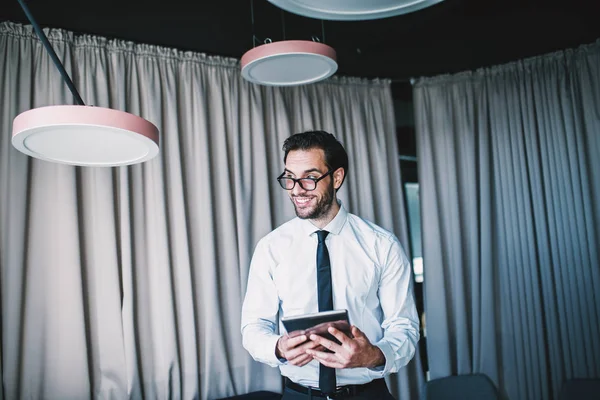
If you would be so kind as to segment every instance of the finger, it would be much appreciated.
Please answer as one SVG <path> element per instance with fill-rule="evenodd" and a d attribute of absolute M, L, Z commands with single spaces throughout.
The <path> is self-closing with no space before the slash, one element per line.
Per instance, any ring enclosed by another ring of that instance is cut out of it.
<path fill-rule="evenodd" d="M 312 361 L 313 361 L 313 358 L 311 357 L 306 357 L 308 358 L 304 361 L 298 364 L 296 364 L 296 366 L 301 367 L 302 367 L 308 364 Z"/>
<path fill-rule="evenodd" d="M 312 341 L 308 341 L 293 349 L 287 351 L 287 353 L 286 353 L 288 361 L 295 359 L 295 358 L 300 356 L 306 354 L 306 351 L 310 349 L 314 349 L 318 348 L 320 350 L 325 350 L 325 348 L 317 343 Z M 310 357 L 309 362 L 311 358 L 313 357 L 309 356 Z"/>
<path fill-rule="evenodd" d="M 341 342 L 342 345 L 348 344 L 352 339 L 348 337 L 345 333 L 333 327 L 328 327 L 328 332 Z"/>
<path fill-rule="evenodd" d="M 313 357 L 308 354 L 304 353 L 288 361 L 292 364 L 299 367 L 303 366 L 307 364 L 313 360 Z"/>
<path fill-rule="evenodd" d="M 351 332 L 354 338 L 361 337 L 366 337 L 366 335 L 357 327 L 353 325 L 351 329 Z"/>
<path fill-rule="evenodd" d="M 328 352 L 326 348 L 323 346 L 315 342 L 311 341 L 310 341 L 305 345 L 307 346 L 305 349 L 305 353 L 309 350 L 313 350 L 323 352 Z"/>
<path fill-rule="evenodd" d="M 305 342 L 307 339 L 306 335 L 300 335 L 295 337 L 287 339 L 284 344 L 285 345 L 287 349 L 292 349 Z"/>
<path fill-rule="evenodd" d="M 306 354 L 307 348 L 302 345 L 303 346 L 299 346 L 287 351 L 286 354 L 286 358 L 290 361 L 298 357 Z"/>
<path fill-rule="evenodd" d="M 341 350 L 341 346 L 336 343 L 318 335 L 313 334 L 311 335 L 310 336 L 310 340 L 334 352 L 337 352 Z"/>
<path fill-rule="evenodd" d="M 315 360 L 324 365 L 329 367 L 341 369 L 345 367 L 341 362 L 333 353 L 329 353 L 310 350 L 310 353 Z"/>
<path fill-rule="evenodd" d="M 330 362 L 335 362 L 336 360 L 339 361 L 339 357 L 334 353 L 323 351 L 312 350 L 308 350 L 305 352 L 315 358 L 318 358 L 319 361 L 324 360 Z"/>
<path fill-rule="evenodd" d="M 327 366 L 328 367 L 339 369 L 343 369 L 345 368 L 344 365 L 339 362 L 332 362 L 324 360 L 325 361 L 321 361 L 316 358 L 313 358 L 318 361 L 323 365 Z"/>
<path fill-rule="evenodd" d="M 301 348 L 305 351 L 309 349 L 316 349 L 320 347 L 322 351 L 325 348 L 317 342 L 310 340 L 308 340 L 300 346 L 297 348 Z"/>

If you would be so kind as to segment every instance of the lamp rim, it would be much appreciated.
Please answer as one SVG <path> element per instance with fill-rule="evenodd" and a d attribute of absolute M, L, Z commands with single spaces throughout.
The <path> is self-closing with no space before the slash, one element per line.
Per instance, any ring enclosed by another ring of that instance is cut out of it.
<path fill-rule="evenodd" d="M 334 74 L 338 69 L 336 51 L 330 46 L 323 43 L 305 40 L 286 40 L 276 42 L 268 43 L 255 47 L 247 51 L 241 58 L 241 68 L 242 76 L 247 80 L 251 82 L 269 86 L 289 86 L 313 83 L 327 78 Z M 300 81 L 278 82 L 277 83 L 257 80 L 252 77 L 250 71 L 253 65 L 259 62 L 287 56 L 288 55 L 304 55 L 308 57 L 323 59 L 329 66 L 328 70 L 318 76 Z"/>
<path fill-rule="evenodd" d="M 36 108 L 25 111 L 16 116 L 13 121 L 12 143 L 15 148 L 25 154 L 42 160 L 71 165 L 90 166 L 119 166 L 135 164 L 149 160 L 158 154 L 160 144 L 158 128 L 154 124 L 139 116 L 122 111 L 103 107 L 79 105 L 54 105 Z M 104 163 L 91 161 L 82 161 L 78 158 L 56 159 L 44 153 L 30 150 L 25 143 L 28 137 L 34 133 L 38 134 L 45 128 L 55 128 L 60 126 L 70 127 L 79 126 L 86 128 L 93 127 L 106 130 L 112 133 L 120 133 L 136 139 L 135 143 L 144 146 L 143 150 L 144 156 L 136 159 L 119 159 Z"/>
<path fill-rule="evenodd" d="M 267 0 L 276 6 L 284 10 L 292 13 L 310 18 L 338 21 L 355 21 L 380 19 L 402 15 L 417 11 L 434 5 L 445 0 L 415 0 L 402 2 L 396 6 L 391 6 L 369 9 L 360 11 L 346 10 L 342 8 L 325 8 L 321 2 L 312 3 L 306 0 L 302 2 L 291 0 Z"/>

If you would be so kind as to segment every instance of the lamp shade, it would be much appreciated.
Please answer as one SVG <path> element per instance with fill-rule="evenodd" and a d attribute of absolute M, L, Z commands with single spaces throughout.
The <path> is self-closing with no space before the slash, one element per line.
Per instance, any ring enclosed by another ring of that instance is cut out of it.
<path fill-rule="evenodd" d="M 369 20 L 390 17 L 410 13 L 433 5 L 443 0 L 337 0 L 268 0 L 273 4 L 286 11 L 311 18 L 327 20 Z"/>
<path fill-rule="evenodd" d="M 13 121 L 12 143 L 15 148 L 28 155 L 43 160 L 65 164 L 83 166 L 120 166 L 140 163 L 151 159 L 157 155 L 159 150 L 159 132 L 156 126 L 141 117 L 121 111 L 99 107 L 76 105 L 61 105 L 36 108 L 21 113 Z"/>
<path fill-rule="evenodd" d="M 270 86 L 287 86 L 309 84 L 328 78 L 337 71 L 336 51 L 331 47 L 319 42 L 296 40 L 289 40 L 264 44 L 251 49 L 242 56 L 241 63 L 242 76 L 247 80 L 253 83 Z"/>

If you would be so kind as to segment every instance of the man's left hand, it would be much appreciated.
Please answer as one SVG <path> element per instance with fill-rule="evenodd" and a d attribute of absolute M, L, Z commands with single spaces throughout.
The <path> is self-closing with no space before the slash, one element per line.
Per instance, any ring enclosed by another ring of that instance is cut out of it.
<path fill-rule="evenodd" d="M 385 364 L 385 358 L 381 350 L 376 346 L 372 345 L 364 333 L 355 326 L 352 326 L 352 332 L 353 338 L 349 337 L 341 331 L 335 328 L 331 327 L 327 330 L 341 342 L 341 345 L 320 336 L 314 334 L 310 336 L 310 340 L 316 342 L 332 352 L 332 353 L 322 351 L 310 350 L 306 350 L 306 353 L 310 355 L 322 364 L 326 366 L 339 369 L 360 367 L 373 368 Z"/>

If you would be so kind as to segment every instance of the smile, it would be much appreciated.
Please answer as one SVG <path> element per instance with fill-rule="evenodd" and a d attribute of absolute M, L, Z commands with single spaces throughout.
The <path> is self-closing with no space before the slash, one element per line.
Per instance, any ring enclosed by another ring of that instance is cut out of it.
<path fill-rule="evenodd" d="M 302 205 L 306 205 L 313 199 L 310 197 L 294 197 L 294 201 L 297 205 L 304 206 Z"/>

